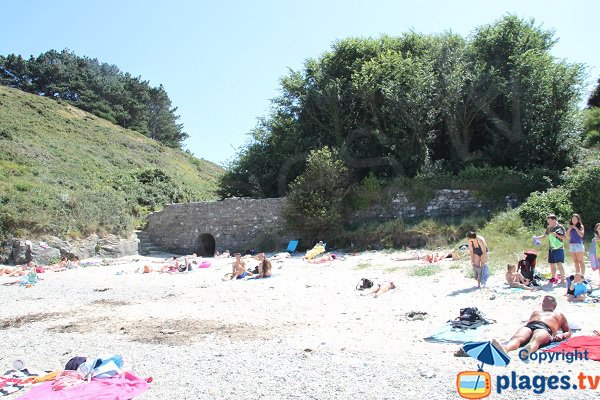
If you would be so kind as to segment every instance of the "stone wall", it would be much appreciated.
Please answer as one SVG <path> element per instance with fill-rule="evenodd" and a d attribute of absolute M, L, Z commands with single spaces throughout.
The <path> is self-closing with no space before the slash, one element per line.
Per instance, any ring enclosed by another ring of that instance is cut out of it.
<path fill-rule="evenodd" d="M 285 249 L 289 240 L 299 238 L 286 230 L 283 214 L 284 198 L 258 199 L 232 198 L 221 201 L 167 205 L 164 210 L 149 215 L 146 232 L 154 244 L 163 250 L 181 254 L 202 253 L 201 235 L 209 234 L 214 237 L 217 251 L 236 251 L 274 249 Z M 487 203 L 476 198 L 470 190 L 438 190 L 433 199 L 425 204 L 415 204 L 410 202 L 404 193 L 398 193 L 390 203 L 372 206 L 354 214 L 349 222 L 355 225 L 367 222 L 382 222 L 400 218 L 444 217 L 474 214 L 487 214 L 494 208 L 502 205 Z"/>
<path fill-rule="evenodd" d="M 412 219 L 417 218 L 440 217 L 457 217 L 472 214 L 488 214 L 494 209 L 514 203 L 510 198 L 501 204 L 484 201 L 475 197 L 473 192 L 468 190 L 454 190 L 444 189 L 442 190 L 437 190 L 434 197 L 428 202 L 424 204 L 416 204 L 409 201 L 405 193 L 400 192 L 395 195 L 391 202 L 384 204 L 373 205 L 364 210 L 359 211 L 353 214 L 350 222 L 355 225 L 361 223 L 379 221 L 387 221 L 398 218 Z"/>
<path fill-rule="evenodd" d="M 284 231 L 285 225 L 283 215 L 284 198 L 258 199 L 232 198 L 221 201 L 167 205 L 162 211 L 153 213 L 148 216 L 148 226 L 145 231 L 154 244 L 162 249 L 180 254 L 203 253 L 199 241 L 202 234 L 210 234 L 215 238 L 216 250 L 244 251 L 253 249 L 274 248 L 285 248 L 292 237 Z"/>

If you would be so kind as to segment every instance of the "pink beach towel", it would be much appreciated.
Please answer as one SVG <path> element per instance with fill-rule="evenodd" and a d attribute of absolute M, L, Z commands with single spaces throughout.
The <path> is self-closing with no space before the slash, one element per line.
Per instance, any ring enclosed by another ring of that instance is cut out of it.
<path fill-rule="evenodd" d="M 135 376 L 128 372 L 121 374 L 111 378 L 98 379 L 94 378 L 88 383 L 57 391 L 52 390 L 53 382 L 46 382 L 35 386 L 27 393 L 17 398 L 23 400 L 127 400 L 131 399 L 145 392 L 149 387 L 147 382 Z"/>

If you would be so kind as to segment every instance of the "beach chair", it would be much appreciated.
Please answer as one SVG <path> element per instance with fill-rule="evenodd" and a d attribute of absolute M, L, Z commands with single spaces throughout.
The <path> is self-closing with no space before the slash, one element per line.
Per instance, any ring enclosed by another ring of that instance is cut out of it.
<path fill-rule="evenodd" d="M 298 245 L 299 241 L 297 240 L 291 240 L 289 243 L 287 248 L 286 251 L 287 252 L 291 254 L 296 252 L 296 249 Z"/>

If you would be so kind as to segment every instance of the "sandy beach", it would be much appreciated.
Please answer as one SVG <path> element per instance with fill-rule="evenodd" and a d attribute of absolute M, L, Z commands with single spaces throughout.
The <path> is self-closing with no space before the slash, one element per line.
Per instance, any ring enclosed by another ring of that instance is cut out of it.
<path fill-rule="evenodd" d="M 141 274 L 134 271 L 159 259 L 135 256 L 109 261 L 113 265 L 97 266 L 40 275 L 43 279 L 30 288 L 16 286 L 0 286 L 0 368 L 10 369 L 14 358 L 24 356 L 31 367 L 47 370 L 61 369 L 71 357 L 117 353 L 123 355 L 127 367 L 140 377 L 153 377 L 150 389 L 139 399 L 456 399 L 456 373 L 465 370 L 476 370 L 476 360 L 452 356 L 461 345 L 423 340 L 459 313 L 460 308 L 475 306 L 494 322 L 483 330 L 480 340 L 507 340 L 540 304 L 545 291 L 498 293 L 492 288 L 503 284 L 503 273 L 491 276 L 486 289 L 476 289 L 475 281 L 464 277 L 469 262 L 445 260 L 438 264 L 440 271 L 432 276 L 412 276 L 413 271 L 424 266 L 422 261 L 394 261 L 402 252 L 363 252 L 324 264 L 312 265 L 297 257 L 273 263 L 274 276 L 265 280 L 221 282 L 222 275 L 229 271 L 232 259 L 211 259 L 212 267 L 179 274 Z M 600 375 L 600 364 L 591 360 L 571 363 L 524 363 L 513 353 L 508 367 L 485 367 L 494 380 L 497 374 L 568 374 L 574 377 L 580 372 Z M 600 326 L 599 305 L 567 303 L 564 286 L 550 290 L 558 300 L 558 308 L 571 322 L 580 326 L 579 335 L 589 335 Z M 547 391 L 542 394 L 521 390 L 506 390 L 500 395 L 492 391 L 491 399 L 576 399 L 597 398 L 595 391 Z M 378 298 L 360 297 L 354 286 L 364 277 L 377 281 L 395 281 L 397 288 Z M 415 310 L 427 313 L 423 320 L 408 317 Z M 0 283 L 15 280 L 3 276 Z M 541 271 L 548 270 L 540 259 Z"/>

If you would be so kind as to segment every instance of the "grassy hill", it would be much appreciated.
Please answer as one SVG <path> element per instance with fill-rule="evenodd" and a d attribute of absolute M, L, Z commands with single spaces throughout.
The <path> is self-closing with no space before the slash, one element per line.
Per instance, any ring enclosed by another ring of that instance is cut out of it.
<path fill-rule="evenodd" d="M 195 158 L 187 153 L 164 146 L 136 132 L 125 129 L 66 104 L 6 87 L 0 87 L 0 237 L 51 234 L 62 236 L 80 237 L 93 233 L 125 233 L 142 223 L 147 212 L 160 207 L 167 202 L 214 199 L 221 168 L 213 163 Z"/>

